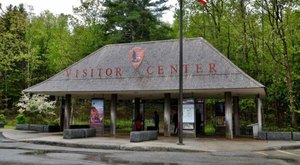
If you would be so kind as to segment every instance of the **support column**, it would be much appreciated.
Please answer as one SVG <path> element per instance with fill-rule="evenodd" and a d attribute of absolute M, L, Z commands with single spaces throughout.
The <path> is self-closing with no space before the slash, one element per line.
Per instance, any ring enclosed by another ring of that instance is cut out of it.
<path fill-rule="evenodd" d="M 64 117 L 64 129 L 69 129 L 70 127 L 70 123 L 71 107 L 71 96 L 70 94 L 66 94 L 65 99 L 66 99 L 65 102 Z"/>
<path fill-rule="evenodd" d="M 239 136 L 240 134 L 240 124 L 239 113 L 240 109 L 239 104 L 239 97 L 235 96 L 233 97 L 233 101 L 234 117 L 234 130 L 235 136 Z"/>
<path fill-rule="evenodd" d="M 170 93 L 166 93 L 165 95 L 164 104 L 164 136 L 171 136 L 170 122 L 171 114 L 171 95 Z"/>
<path fill-rule="evenodd" d="M 262 106 L 262 102 L 260 96 L 257 96 L 256 101 L 257 112 L 258 122 L 258 131 L 262 131 L 262 112 L 261 108 Z"/>
<path fill-rule="evenodd" d="M 233 139 L 233 132 L 232 115 L 233 115 L 232 110 L 232 97 L 231 92 L 225 92 L 225 115 L 226 131 L 226 138 L 231 139 Z"/>
<path fill-rule="evenodd" d="M 140 98 L 135 98 L 134 101 L 134 106 L 133 119 L 132 130 L 136 131 L 137 130 L 136 125 L 136 119 L 137 119 L 140 112 Z"/>
<path fill-rule="evenodd" d="M 63 97 L 61 97 L 60 113 L 60 131 L 63 131 L 64 127 L 64 119 L 65 115 L 64 117 L 65 103 L 65 98 Z"/>
<path fill-rule="evenodd" d="M 110 131 L 112 135 L 116 135 L 116 119 L 117 103 L 117 94 L 112 94 L 111 97 L 111 104 L 110 108 L 111 118 Z"/>

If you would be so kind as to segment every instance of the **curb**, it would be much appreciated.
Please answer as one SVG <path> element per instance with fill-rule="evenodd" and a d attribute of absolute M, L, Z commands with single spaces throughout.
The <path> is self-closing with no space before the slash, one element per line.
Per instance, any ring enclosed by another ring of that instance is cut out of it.
<path fill-rule="evenodd" d="M 7 143 L 12 143 L 17 141 L 12 139 L 6 138 L 3 134 L 3 132 L 0 132 L 0 142 Z"/>
<path fill-rule="evenodd" d="M 56 146 L 64 147 L 79 148 L 99 149 L 101 149 L 118 150 L 131 151 L 154 151 L 173 152 L 213 152 L 211 151 L 205 151 L 190 149 L 186 149 L 170 147 L 162 147 L 144 146 L 127 146 L 126 144 L 124 145 L 103 145 L 105 144 L 99 145 L 100 144 L 96 145 L 81 144 L 67 143 L 48 141 L 42 141 L 38 140 L 36 141 L 26 140 L 22 140 L 18 142 L 22 142 L 36 144 L 40 144 Z"/>
<path fill-rule="evenodd" d="M 291 150 L 300 149 L 300 145 L 289 145 L 285 146 L 280 146 L 274 147 L 270 147 L 260 150 L 255 150 L 258 151 L 267 151 L 282 150 Z"/>

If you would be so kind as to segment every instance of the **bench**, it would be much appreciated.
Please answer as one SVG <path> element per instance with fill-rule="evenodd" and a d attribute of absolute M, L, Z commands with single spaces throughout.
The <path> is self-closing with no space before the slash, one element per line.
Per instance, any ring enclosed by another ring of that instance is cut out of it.
<path fill-rule="evenodd" d="M 79 129 L 65 129 L 63 133 L 64 133 L 63 138 L 65 139 L 82 138 L 92 137 L 96 137 L 96 129 L 94 128 L 81 128 Z"/>
<path fill-rule="evenodd" d="M 130 134 L 130 142 L 139 142 L 153 140 L 157 140 L 158 135 L 157 132 L 158 131 L 131 131 Z"/>

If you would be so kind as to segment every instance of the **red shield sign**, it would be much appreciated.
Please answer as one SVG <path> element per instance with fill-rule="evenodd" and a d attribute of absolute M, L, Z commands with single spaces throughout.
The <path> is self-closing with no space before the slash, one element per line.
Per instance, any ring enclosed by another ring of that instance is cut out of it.
<path fill-rule="evenodd" d="M 130 60 L 132 65 L 134 69 L 137 69 L 141 64 L 144 58 L 144 52 L 142 48 L 138 47 L 135 47 L 131 49 L 129 53 Z"/>

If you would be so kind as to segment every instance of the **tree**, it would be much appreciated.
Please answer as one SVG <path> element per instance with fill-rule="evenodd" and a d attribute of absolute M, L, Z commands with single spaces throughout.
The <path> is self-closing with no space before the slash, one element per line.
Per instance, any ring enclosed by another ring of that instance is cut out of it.
<path fill-rule="evenodd" d="M 289 16 L 293 9 L 297 7 L 296 1 L 288 1 L 282 0 L 270 1 L 264 0 L 264 4 L 263 8 L 266 12 L 268 17 L 268 25 L 271 29 L 270 38 L 266 38 L 270 41 L 265 43 L 269 52 L 273 59 L 273 61 L 281 67 L 283 72 L 281 73 L 285 80 L 287 89 L 287 99 L 289 103 L 289 109 L 291 113 L 292 125 L 295 129 L 297 127 L 297 123 L 295 102 L 295 98 L 293 90 L 294 90 L 294 76 L 292 72 L 291 60 L 290 59 L 293 54 L 291 51 L 289 40 L 293 38 L 292 33 L 289 32 L 296 25 L 292 22 L 289 22 Z"/>
<path fill-rule="evenodd" d="M 105 0 L 103 4 L 105 8 L 102 16 L 104 19 L 104 27 L 106 34 L 106 40 L 113 43 L 117 42 L 127 42 L 146 41 L 160 39 L 166 39 L 170 37 L 170 36 L 162 34 L 170 34 L 170 30 L 169 26 L 161 22 L 159 19 L 165 10 L 170 9 L 165 4 L 167 0 L 157 0 L 153 1 L 149 0 Z M 165 36 L 162 38 L 161 36 Z"/>
<path fill-rule="evenodd" d="M 6 10 L 1 13 L 0 18 L 0 81 L 0 88 L 3 94 L 0 98 L 5 99 L 5 107 L 11 107 L 14 100 L 19 96 L 19 92 L 26 87 L 24 73 L 27 71 L 23 69 L 26 68 L 26 55 L 28 48 L 25 38 L 25 34 L 27 27 L 27 13 L 22 4 L 18 6 L 8 6 Z"/>
<path fill-rule="evenodd" d="M 261 1 L 257 0 L 253 1 L 245 0 L 211 0 L 204 6 L 194 1 L 184 1 L 184 37 L 197 37 L 202 36 L 216 47 L 220 51 L 252 77 L 256 79 L 266 86 L 268 95 L 265 101 L 264 108 L 267 116 L 275 117 L 276 123 L 289 123 L 290 121 L 285 114 L 291 114 L 292 124 L 294 128 L 297 126 L 297 111 L 300 107 L 298 99 L 300 97 L 297 91 L 300 89 L 298 59 L 299 51 L 299 26 L 297 25 L 299 21 L 299 10 L 300 2 L 295 0 L 288 1 L 284 0 L 265 0 Z M 175 16 L 174 29 L 175 35 L 179 30 L 178 16 L 177 12 Z M 269 121 L 274 121 L 273 117 Z"/>

